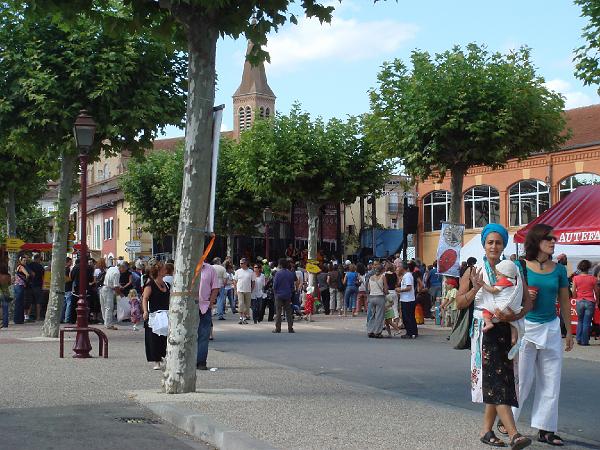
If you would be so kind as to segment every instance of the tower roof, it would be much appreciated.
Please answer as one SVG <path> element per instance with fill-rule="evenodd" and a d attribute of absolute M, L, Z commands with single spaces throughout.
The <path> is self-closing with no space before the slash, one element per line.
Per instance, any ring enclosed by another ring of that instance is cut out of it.
<path fill-rule="evenodd" d="M 258 94 L 270 97 L 275 98 L 275 95 L 268 84 L 264 65 L 262 62 L 256 66 L 252 66 L 248 60 L 246 60 L 244 66 L 241 84 L 235 92 L 233 96 L 234 97 L 252 94 Z M 248 44 L 246 55 L 248 55 L 252 49 L 253 43 L 249 41 Z"/>

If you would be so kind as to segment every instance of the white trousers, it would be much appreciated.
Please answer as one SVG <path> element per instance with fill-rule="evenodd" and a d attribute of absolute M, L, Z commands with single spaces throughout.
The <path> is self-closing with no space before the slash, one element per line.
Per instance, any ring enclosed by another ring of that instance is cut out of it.
<path fill-rule="evenodd" d="M 102 286 L 99 291 L 99 294 L 101 309 L 104 320 L 104 325 L 107 327 L 113 324 L 114 311 L 114 307 L 115 293 L 113 289 L 106 286 Z"/>
<path fill-rule="evenodd" d="M 524 405 L 528 397 L 534 382 L 535 382 L 535 392 L 532 410 L 531 427 L 547 431 L 556 432 L 558 428 L 558 406 L 560 390 L 562 361 L 562 342 L 558 320 L 548 323 L 549 328 L 544 348 L 537 348 L 536 344 L 527 340 L 527 331 L 519 351 L 519 391 L 518 396 L 519 408 L 511 408 L 516 422 Z"/>

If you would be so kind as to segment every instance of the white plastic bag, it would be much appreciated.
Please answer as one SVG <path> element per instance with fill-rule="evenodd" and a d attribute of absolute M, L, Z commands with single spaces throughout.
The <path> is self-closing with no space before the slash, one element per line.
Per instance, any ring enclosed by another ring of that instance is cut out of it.
<path fill-rule="evenodd" d="M 153 312 L 149 314 L 148 325 L 151 328 L 153 333 L 163 337 L 168 335 L 168 310 L 158 310 L 160 311 Z"/>
<path fill-rule="evenodd" d="M 117 321 L 122 321 L 126 319 L 130 319 L 131 314 L 131 310 L 129 302 L 129 298 L 122 296 L 117 299 Z"/>

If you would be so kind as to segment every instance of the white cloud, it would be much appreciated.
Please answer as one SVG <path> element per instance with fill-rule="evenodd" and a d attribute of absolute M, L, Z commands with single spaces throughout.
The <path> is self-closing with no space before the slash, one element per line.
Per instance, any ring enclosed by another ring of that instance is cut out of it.
<path fill-rule="evenodd" d="M 394 52 L 404 44 L 414 38 L 418 30 L 417 25 L 390 20 L 360 22 L 355 19 L 345 19 L 333 17 L 331 24 L 322 24 L 316 19 L 301 18 L 297 25 L 270 37 L 266 50 L 270 53 L 271 62 L 270 69 L 277 71 L 287 71 L 292 70 L 305 63 L 322 60 L 355 61 L 374 57 Z"/>
<path fill-rule="evenodd" d="M 546 82 L 545 85 L 548 89 L 562 94 L 565 98 L 565 108 L 570 109 L 597 103 L 597 99 L 595 99 L 586 93 L 574 90 L 569 82 L 561 79 L 554 79 Z"/>
<path fill-rule="evenodd" d="M 231 127 L 227 124 L 224 122 L 221 123 L 220 131 L 223 132 L 232 130 L 232 127 Z"/>

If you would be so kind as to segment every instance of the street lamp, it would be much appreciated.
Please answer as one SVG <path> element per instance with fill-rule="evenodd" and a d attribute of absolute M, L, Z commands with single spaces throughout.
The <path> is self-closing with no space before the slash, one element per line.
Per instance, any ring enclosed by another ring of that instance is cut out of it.
<path fill-rule="evenodd" d="M 269 255 L 269 224 L 273 222 L 273 213 L 270 207 L 266 207 L 263 211 L 263 220 L 265 227 L 265 257 L 268 261 L 270 260 Z"/>
<path fill-rule="evenodd" d="M 92 117 L 88 115 L 86 110 L 81 110 L 75 122 L 73 129 L 76 145 L 79 151 L 81 174 L 81 211 L 80 215 L 81 225 L 81 239 L 79 274 L 79 299 L 77 303 L 77 321 L 76 325 L 77 331 L 75 345 L 73 349 L 75 358 L 90 358 L 89 353 L 91 349 L 88 327 L 88 309 L 86 297 L 88 281 L 87 278 L 88 274 L 87 221 L 87 172 L 88 154 L 91 147 L 93 145 L 96 125 Z"/>

